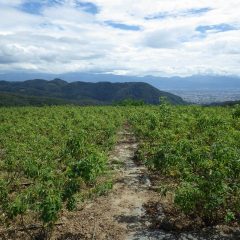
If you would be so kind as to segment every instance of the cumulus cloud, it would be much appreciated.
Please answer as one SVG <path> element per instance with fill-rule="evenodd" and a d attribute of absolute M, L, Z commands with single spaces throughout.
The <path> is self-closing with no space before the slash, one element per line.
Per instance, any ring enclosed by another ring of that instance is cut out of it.
<path fill-rule="evenodd" d="M 211 1 L 203 0 L 153 0 L 149 1 L 143 0 L 47 0 L 40 1 L 34 0 L 14 0 L 8 1 L 0 0 L 0 12 L 1 16 L 0 27 L 0 71 L 20 70 L 59 73 L 81 71 L 90 71 L 134 75 L 156 75 L 161 76 L 203 74 L 233 74 L 240 75 L 240 17 L 238 11 L 240 7 L 240 2 L 233 0 L 226 1 L 222 0 Z"/>

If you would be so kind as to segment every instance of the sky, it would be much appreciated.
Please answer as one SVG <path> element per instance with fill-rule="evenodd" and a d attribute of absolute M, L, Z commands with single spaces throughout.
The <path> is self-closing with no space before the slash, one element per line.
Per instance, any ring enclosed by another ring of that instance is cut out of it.
<path fill-rule="evenodd" d="M 108 73 L 120 75 L 127 75 L 144 76 L 148 75 L 159 76 L 220 75 L 240 75 L 240 0 L 234 0 L 106 0 L 4 0 L 0 0 L 0 74 L 15 71 L 51 73 L 59 74 L 69 72 L 81 72 Z"/>

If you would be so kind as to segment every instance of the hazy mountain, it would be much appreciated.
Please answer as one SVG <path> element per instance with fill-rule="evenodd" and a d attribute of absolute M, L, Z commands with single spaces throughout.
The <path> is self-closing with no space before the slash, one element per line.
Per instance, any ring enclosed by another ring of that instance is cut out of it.
<path fill-rule="evenodd" d="M 214 102 L 210 104 L 206 104 L 209 106 L 231 106 L 240 105 L 240 100 L 236 100 L 238 101 L 232 101 L 218 102 Z"/>
<path fill-rule="evenodd" d="M 33 105 L 42 105 L 49 101 L 50 106 L 55 103 L 60 104 L 71 103 L 88 105 L 91 104 L 108 104 L 106 105 L 125 99 L 144 100 L 145 103 L 152 104 L 159 104 L 159 97 L 166 97 L 168 101 L 174 104 L 184 104 L 185 102 L 179 97 L 170 93 L 161 91 L 150 85 L 150 84 L 138 82 L 119 83 L 101 82 L 97 83 L 81 82 L 75 82 L 69 83 L 59 79 L 49 81 L 38 79 L 21 82 L 16 82 L 0 81 L 1 102 L 5 102 L 11 101 L 11 96 L 14 100 L 12 104 L 7 105 L 17 105 L 17 99 L 22 102 L 36 102 L 38 103 Z"/>
<path fill-rule="evenodd" d="M 15 81 L 22 81 L 30 79 L 43 79 L 50 80 L 55 78 L 59 78 L 64 79 L 69 82 L 79 81 L 86 82 L 145 82 L 150 84 L 160 89 L 167 90 L 189 90 L 212 89 L 216 90 L 227 89 L 233 89 L 240 88 L 240 77 L 232 76 L 203 76 L 199 75 L 187 77 L 171 77 L 169 78 L 165 77 L 143 76 L 145 77 L 128 76 L 124 76 L 109 74 L 83 73 L 71 73 L 59 74 L 31 73 L 19 72 L 15 73 L 0 74 L 0 80 Z"/>

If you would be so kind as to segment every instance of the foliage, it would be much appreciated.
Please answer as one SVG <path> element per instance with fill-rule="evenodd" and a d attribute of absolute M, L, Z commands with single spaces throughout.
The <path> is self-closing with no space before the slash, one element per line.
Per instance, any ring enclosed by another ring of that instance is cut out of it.
<path fill-rule="evenodd" d="M 240 139 L 239 105 L 233 108 L 215 107 L 185 106 L 174 107 L 164 102 L 158 107 L 143 107 L 140 112 L 129 112 L 129 120 L 133 126 L 138 137 L 141 143 L 138 154 L 140 159 L 151 169 L 173 179 L 178 185 L 174 192 L 175 194 L 175 204 L 187 214 L 200 216 L 208 222 L 224 221 L 230 221 L 235 219 L 240 209 Z"/>
<path fill-rule="evenodd" d="M 101 108 L 96 108 L 88 107 L 82 108 L 67 106 L 69 107 L 19 108 L 0 108 L 0 162 L 1 166 L 0 177 L 0 210 L 6 221 L 13 220 L 25 216 L 37 216 L 32 221 L 42 222 L 43 227 L 48 231 L 52 228 L 54 224 L 59 218 L 61 211 L 65 206 L 69 210 L 74 210 L 76 202 L 76 195 L 81 192 L 82 186 L 95 186 L 98 177 L 108 171 L 107 157 L 109 152 L 115 141 L 116 130 L 122 125 L 123 118 L 121 112 L 117 109 L 109 107 Z"/>
<path fill-rule="evenodd" d="M 114 105 L 121 106 L 143 106 L 145 105 L 144 100 L 139 100 L 129 99 L 125 99 L 121 101 L 115 103 Z"/>
<path fill-rule="evenodd" d="M 71 106 L 35 108 L 31 107 L 13 108 L 0 108 L 0 217 L 7 222 L 27 216 L 32 216 L 31 221 L 41 222 L 44 228 L 49 232 L 58 219 L 63 209 L 74 210 L 79 197 L 83 189 L 89 188 L 89 196 L 96 194 L 103 194 L 112 187 L 111 179 L 97 187 L 96 183 L 99 177 L 108 172 L 108 153 L 115 143 L 117 130 L 127 121 L 131 124 L 140 142 L 138 153 L 139 159 L 143 161 L 149 169 L 171 178 L 177 186 L 174 190 L 174 201 L 177 207 L 187 214 L 192 216 L 197 215 L 208 222 L 224 221 L 230 222 L 239 218 L 240 202 L 240 129 L 239 105 L 232 108 L 226 107 L 174 106 L 161 99 L 161 104 L 157 106 L 97 107 L 75 107 Z M 167 187 L 163 187 L 162 192 L 166 193 Z"/>

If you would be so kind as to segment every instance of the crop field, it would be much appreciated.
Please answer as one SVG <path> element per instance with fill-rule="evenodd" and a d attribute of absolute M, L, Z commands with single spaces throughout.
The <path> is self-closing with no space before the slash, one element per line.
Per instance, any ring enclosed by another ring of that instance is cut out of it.
<path fill-rule="evenodd" d="M 78 203 L 87 199 L 89 195 L 105 191 L 111 191 L 111 167 L 108 160 L 110 152 L 116 143 L 117 139 L 117 133 L 123 128 L 124 124 L 129 124 L 139 143 L 137 153 L 137 161 L 143 163 L 148 170 L 148 174 L 161 175 L 174 184 L 159 184 L 159 194 L 172 193 L 174 206 L 186 215 L 201 217 L 205 222 L 213 224 L 220 222 L 230 223 L 234 221 L 239 223 L 240 201 L 240 107 L 211 107 L 189 106 L 172 106 L 165 103 L 159 106 L 85 107 L 62 106 L 58 107 L 42 107 L 0 108 L 0 222 L 7 228 L 11 227 L 13 222 L 17 222 L 31 235 L 28 229 L 29 224 L 34 224 L 41 227 L 46 239 L 51 237 L 51 231 L 61 216 L 63 210 L 73 211 Z"/>
<path fill-rule="evenodd" d="M 69 210 L 73 210 L 75 206 L 76 196 L 81 190 L 81 186 L 85 185 L 90 186 L 94 185 L 98 176 L 104 174 L 107 170 L 107 155 L 115 141 L 115 134 L 117 130 L 122 124 L 123 119 L 120 112 L 116 109 L 112 108 L 96 108 L 58 107 L 47 107 L 43 108 L 4 108 L 0 109 L 0 119 L 1 123 L 0 128 L 0 167 L 1 171 L 0 190 L 0 200 L 1 220 L 8 222 L 19 216 L 23 223 L 25 215 L 30 214 L 35 217 L 31 221 L 42 222 L 45 228 L 51 228 L 52 224 L 56 222 L 63 207 L 65 207 Z"/>
<path fill-rule="evenodd" d="M 187 214 L 200 216 L 208 222 L 214 222 L 221 219 L 229 222 L 239 217 L 240 205 L 240 108 L 223 108 L 217 107 L 205 108 L 197 106 L 178 107 L 174 107 L 164 104 L 157 108 L 145 108 L 131 115 L 130 122 L 134 129 L 136 134 L 141 141 L 138 156 L 147 166 L 151 170 L 168 177 L 177 183 L 174 189 L 170 189 L 174 192 L 174 204 Z M 165 193 L 169 190 L 167 186 L 162 186 L 162 192 Z"/>

